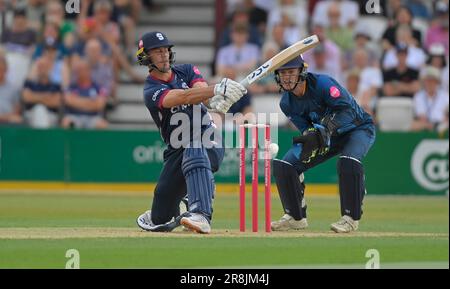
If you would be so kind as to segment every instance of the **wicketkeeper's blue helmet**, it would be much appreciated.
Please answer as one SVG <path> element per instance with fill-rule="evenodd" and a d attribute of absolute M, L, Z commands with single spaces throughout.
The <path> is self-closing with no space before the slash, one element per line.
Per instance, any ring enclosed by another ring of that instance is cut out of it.
<path fill-rule="evenodd" d="M 297 85 L 305 80 L 307 76 L 307 71 L 308 65 L 304 60 L 301 54 L 300 56 L 296 57 L 285 64 L 278 68 L 274 71 L 275 75 L 275 79 L 280 88 L 280 91 L 284 90 L 283 85 L 282 87 L 279 72 L 280 70 L 298 68 L 299 70 L 299 76 L 297 82 L 295 86 L 291 91 L 294 90 Z"/>

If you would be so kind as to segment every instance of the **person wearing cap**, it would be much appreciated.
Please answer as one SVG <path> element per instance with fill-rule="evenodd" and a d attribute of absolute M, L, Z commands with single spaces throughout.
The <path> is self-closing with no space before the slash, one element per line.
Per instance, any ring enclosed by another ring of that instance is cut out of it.
<path fill-rule="evenodd" d="M 440 86 L 441 82 L 441 78 L 440 71 L 436 68 L 431 66 L 427 66 L 421 71 L 420 79 L 422 83 L 422 89 L 414 95 L 414 105 L 415 119 L 412 125 L 412 130 L 416 131 L 421 130 L 436 130 L 445 126 L 448 130 L 448 116 L 449 96 L 448 91 L 446 91 Z"/>
<path fill-rule="evenodd" d="M 399 96 L 408 97 L 412 98 L 415 93 L 420 89 L 420 84 L 418 80 L 419 76 L 419 72 L 416 70 L 409 67 L 407 63 L 408 47 L 406 44 L 401 43 L 396 46 L 396 53 L 398 61 L 397 67 L 387 70 L 383 70 L 383 81 L 384 83 L 382 96 Z"/>
<path fill-rule="evenodd" d="M 375 127 L 371 116 L 358 105 L 352 95 L 332 77 L 322 74 L 311 73 L 307 71 L 308 66 L 301 56 L 295 58 L 275 71 L 275 78 L 282 92 L 280 103 L 280 108 L 300 132 L 300 136 L 294 137 L 291 149 L 280 159 L 273 159 L 273 171 L 284 212 L 280 220 L 272 222 L 272 230 L 277 231 L 300 230 L 308 227 L 306 211 L 304 172 L 338 155 L 337 169 L 339 180 L 340 203 L 341 207 L 341 218 L 336 222 L 331 224 L 331 230 L 337 233 L 348 233 L 357 230 L 362 214 L 362 204 L 365 193 L 364 172 L 362 161 L 375 140 Z"/>
<path fill-rule="evenodd" d="M 441 83 L 442 87 L 448 91 L 449 83 L 449 64 L 447 60 L 447 58 L 445 54 L 445 48 L 444 44 L 436 43 L 431 45 L 428 51 L 428 56 L 427 65 L 429 65 L 435 67 L 440 71 L 441 75 Z"/>
<path fill-rule="evenodd" d="M 228 111 L 232 104 L 240 100 L 247 91 L 242 85 L 228 78 L 223 78 L 219 84 L 208 86 L 197 67 L 191 64 L 174 64 L 175 58 L 174 46 L 163 32 L 153 31 L 143 35 L 139 42 L 139 49 L 136 54 L 139 64 L 148 67 L 149 73 L 144 86 L 144 102 L 160 132 L 161 136 L 167 147 L 164 153 L 164 164 L 154 194 L 151 210 L 146 211 L 137 218 L 137 223 L 140 228 L 147 231 L 170 231 L 181 224 L 187 229 L 200 233 L 210 233 L 211 229 L 212 209 L 212 202 L 215 188 L 213 172 L 218 170 L 224 156 L 224 149 L 220 140 L 220 133 L 214 134 L 215 125 L 208 112 L 208 107 L 223 112 Z M 188 212 L 180 216 L 180 203 L 187 194 L 188 200 Z"/>

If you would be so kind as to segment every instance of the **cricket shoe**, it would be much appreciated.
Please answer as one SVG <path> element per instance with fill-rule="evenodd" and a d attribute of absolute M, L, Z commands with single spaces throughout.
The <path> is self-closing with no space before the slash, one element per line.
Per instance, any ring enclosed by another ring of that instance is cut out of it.
<path fill-rule="evenodd" d="M 331 230 L 332 230 L 337 233 L 347 233 L 358 230 L 359 221 L 357 221 L 353 220 L 350 216 L 345 215 L 343 216 L 342 216 L 340 220 L 332 224 L 331 225 Z"/>
<path fill-rule="evenodd" d="M 181 218 L 180 222 L 184 227 L 189 229 L 192 231 L 203 234 L 207 234 L 211 232 L 211 227 L 209 222 L 206 217 L 201 214 L 197 213 L 190 213 L 190 214 Z"/>
<path fill-rule="evenodd" d="M 136 220 L 137 225 L 142 229 L 146 231 L 157 232 L 170 232 L 180 225 L 180 224 L 179 220 L 175 219 L 173 219 L 167 223 L 155 225 L 151 220 L 151 211 L 149 210 L 139 216 Z"/>
<path fill-rule="evenodd" d="M 279 221 L 275 221 L 271 223 L 271 229 L 274 231 L 285 231 L 296 230 L 300 230 L 304 229 L 308 227 L 307 219 L 305 218 L 304 218 L 300 220 L 296 220 L 291 216 L 288 214 L 284 214 L 282 218 Z"/>

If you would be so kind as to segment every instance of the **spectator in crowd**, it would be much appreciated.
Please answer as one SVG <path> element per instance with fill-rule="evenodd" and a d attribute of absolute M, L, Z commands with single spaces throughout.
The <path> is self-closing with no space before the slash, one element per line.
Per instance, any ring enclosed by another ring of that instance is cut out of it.
<path fill-rule="evenodd" d="M 19 1 L 22 2 L 18 4 L 19 7 L 23 7 L 23 8 L 26 12 L 26 16 L 28 20 L 29 24 L 29 28 L 30 28 L 36 31 L 40 31 L 42 27 L 42 20 L 44 16 L 45 12 L 45 5 L 47 0 L 26 0 L 24 1 Z"/>
<path fill-rule="evenodd" d="M 93 82 L 108 96 L 108 100 L 113 104 L 117 103 L 115 92 L 115 82 L 114 78 L 113 65 L 111 59 L 102 54 L 102 47 L 100 41 L 97 39 L 92 39 L 87 42 L 85 49 L 85 54 L 86 60 L 89 64 L 91 69 L 92 77 Z"/>
<path fill-rule="evenodd" d="M 330 24 L 328 16 L 328 10 L 330 5 L 334 5 L 338 4 L 340 11 L 339 21 L 340 27 L 353 27 L 357 21 L 359 17 L 359 8 L 358 4 L 354 1 L 348 0 L 328 0 L 324 1 L 321 1 L 316 4 L 312 18 L 313 25 L 317 24 L 328 28 Z"/>
<path fill-rule="evenodd" d="M 289 46 L 285 36 L 285 27 L 282 23 L 278 23 L 274 25 L 271 32 L 271 36 L 268 41 L 272 41 L 278 45 L 276 46 L 279 46 L 281 50 L 286 48 Z"/>
<path fill-rule="evenodd" d="M 449 96 L 448 91 L 443 90 L 440 86 L 441 77 L 440 72 L 436 67 L 426 66 L 421 72 L 422 89 L 414 95 L 414 109 L 416 118 L 412 126 L 412 130 L 438 130 L 436 129 L 442 130 L 442 126 L 448 128 L 448 116 Z"/>
<path fill-rule="evenodd" d="M 25 118 L 27 122 L 31 127 L 40 128 L 49 128 L 57 125 L 59 121 L 59 113 L 60 113 L 62 93 L 60 84 L 52 82 L 50 75 L 51 75 L 52 65 L 47 57 L 42 57 L 36 61 L 35 65 L 36 69 L 36 74 L 35 78 L 26 80 L 24 87 L 22 97 L 25 110 Z"/>
<path fill-rule="evenodd" d="M 25 10 L 15 10 L 13 21 L 11 27 L 6 29 L 1 36 L 1 42 L 6 50 L 7 52 L 6 56 L 10 67 L 14 67 L 14 70 L 10 69 L 8 72 L 8 78 L 12 85 L 19 89 L 23 86 L 24 80 L 26 79 L 31 61 L 31 56 L 34 49 L 34 45 L 36 41 L 36 32 L 33 30 L 28 28 L 28 22 L 26 16 Z"/>
<path fill-rule="evenodd" d="M 43 33 L 41 41 L 36 45 L 36 49 L 33 55 L 33 59 L 35 60 L 43 55 L 44 49 L 50 44 L 56 47 L 57 53 L 57 60 L 65 60 L 68 55 L 69 57 L 69 52 L 63 44 L 60 38 L 59 31 L 59 25 L 54 22 L 47 22 L 43 29 Z"/>
<path fill-rule="evenodd" d="M 12 85 L 8 82 L 7 77 L 8 64 L 3 52 L 0 49 L 0 124 L 17 124 L 22 122 L 22 119 L 20 111 L 20 95 L 18 90 Z"/>
<path fill-rule="evenodd" d="M 268 19 L 268 12 L 265 10 L 261 8 L 256 5 L 254 0 L 244 0 L 244 6 L 247 11 L 248 11 L 249 15 L 249 21 L 250 25 L 256 27 L 259 33 L 260 39 L 262 40 L 265 38 L 266 30 Z"/>
<path fill-rule="evenodd" d="M 251 85 L 248 90 L 253 94 L 279 93 L 279 87 L 274 78 L 272 74 L 268 74 Z M 267 42 L 263 45 L 262 52 L 262 56 L 259 65 L 261 65 L 271 58 L 277 54 L 280 50 L 279 46 L 274 42 Z"/>
<path fill-rule="evenodd" d="M 261 47 L 263 41 L 262 40 L 259 33 L 258 28 L 250 23 L 250 17 L 249 13 L 246 9 L 242 7 L 238 7 L 232 15 L 231 20 L 227 26 L 223 31 L 219 46 L 222 47 L 229 45 L 232 41 L 231 35 L 232 33 L 233 27 L 238 26 L 248 26 L 248 36 L 249 34 L 248 42 L 256 45 L 259 47 Z"/>
<path fill-rule="evenodd" d="M 124 31 L 125 41 L 124 41 L 126 49 L 127 54 L 134 59 L 134 54 L 136 39 L 136 23 L 138 22 L 141 8 L 142 6 L 141 0 L 114 0 L 114 5 L 116 9 L 117 13 L 117 21 Z"/>
<path fill-rule="evenodd" d="M 339 82 L 341 82 L 342 72 L 340 69 L 340 66 L 334 66 L 332 61 L 329 61 L 327 52 L 324 44 L 319 44 L 314 48 L 312 52 L 313 56 L 312 61 L 307 62 L 309 66 L 308 70 L 314 73 L 322 74 L 326 74 L 332 77 Z"/>
<path fill-rule="evenodd" d="M 354 66 L 359 70 L 360 74 L 360 80 L 358 86 L 358 93 L 353 95 L 357 101 L 363 108 L 367 112 L 373 116 L 379 91 L 383 88 L 383 82 L 381 70 L 377 67 L 371 66 L 369 63 L 369 56 L 367 51 L 361 48 L 355 51 L 353 61 Z"/>
<path fill-rule="evenodd" d="M 327 38 L 331 40 L 338 45 L 342 52 L 345 53 L 353 49 L 354 45 L 353 38 L 352 28 L 345 26 L 341 26 L 340 21 L 341 15 L 341 11 L 339 2 L 330 1 L 332 2 L 328 6 L 328 17 L 329 23 L 326 32 Z"/>
<path fill-rule="evenodd" d="M 435 67 L 443 74 L 445 73 L 444 71 L 447 66 L 447 60 L 445 52 L 445 47 L 441 44 L 436 43 L 432 45 L 431 45 L 428 51 L 428 55 L 427 64 L 428 65 Z"/>
<path fill-rule="evenodd" d="M 376 46 L 371 40 L 372 40 L 371 36 L 368 32 L 368 27 L 361 26 L 356 28 L 355 28 L 353 36 L 354 48 L 344 53 L 344 58 L 342 64 L 343 65 L 342 69 L 345 70 L 349 69 L 353 60 L 353 56 L 355 52 L 360 49 L 364 50 L 368 53 L 369 59 L 369 66 L 379 66 L 379 60 L 381 56 Z"/>
<path fill-rule="evenodd" d="M 431 22 L 431 24 L 426 34 L 425 47 L 428 51 L 432 45 L 436 43 L 444 45 L 447 57 L 449 54 L 449 11 L 448 2 L 442 1 L 438 1 L 436 4 L 436 10 L 434 19 Z"/>
<path fill-rule="evenodd" d="M 269 15 L 268 26 L 268 30 L 270 34 L 270 32 L 276 24 L 281 24 L 285 27 L 284 38 L 288 46 L 298 41 L 306 36 L 307 32 L 307 24 L 308 20 L 307 5 L 306 1 L 286 0 L 278 0 L 276 4 L 274 9 L 270 11 Z"/>
<path fill-rule="evenodd" d="M 22 53 L 27 55 L 31 55 L 36 41 L 36 32 L 29 28 L 28 20 L 27 19 L 25 10 L 21 9 L 19 10 L 15 10 L 14 13 L 13 23 L 11 27 L 6 29 L 2 35 L 1 41 L 8 52 L 15 52 Z"/>
<path fill-rule="evenodd" d="M 418 92 L 420 88 L 419 77 L 419 72 L 416 70 L 409 67 L 407 63 L 408 46 L 404 44 L 399 44 L 396 49 L 397 53 L 398 64 L 397 67 L 391 69 L 383 72 L 383 80 L 384 84 L 383 91 L 383 96 L 396 96 L 413 97 L 414 94 Z"/>
<path fill-rule="evenodd" d="M 401 26 L 407 26 L 411 29 L 412 33 L 413 45 L 417 47 L 421 47 L 421 32 L 418 30 L 412 27 L 413 16 L 410 10 L 407 7 L 403 6 L 396 11 L 396 12 L 394 25 L 387 28 L 382 37 L 383 41 L 383 49 L 388 50 L 394 47 L 398 44 L 397 37 L 397 29 Z"/>
<path fill-rule="evenodd" d="M 327 67 L 334 72 L 330 74 L 330 76 L 339 78 L 342 74 L 342 61 L 343 57 L 340 49 L 335 43 L 326 37 L 325 30 L 323 26 L 319 24 L 312 25 L 311 35 L 316 34 L 320 40 L 320 44 L 323 45 L 323 51 L 325 51 L 325 60 Z M 305 62 L 309 64 L 309 70 L 314 73 L 315 65 L 315 57 L 314 52 L 318 49 L 315 48 L 303 54 Z"/>
<path fill-rule="evenodd" d="M 102 129 L 107 127 L 108 125 L 107 121 L 103 118 L 103 115 L 106 103 L 106 94 L 93 83 L 90 66 L 85 60 L 80 60 L 74 64 L 75 68 L 76 81 L 63 96 L 65 108 L 62 123 L 63 128 L 75 128 Z"/>
<path fill-rule="evenodd" d="M 219 49 L 219 50 L 216 62 L 216 74 L 221 77 L 228 77 L 228 78 L 240 80 L 247 76 L 255 67 L 260 57 L 260 52 L 258 46 L 248 42 L 249 36 L 248 26 L 240 24 L 233 26 L 231 36 L 232 40 L 232 44 L 226 46 Z M 234 113 L 239 112 L 245 114 L 251 111 L 251 96 L 249 92 L 230 108 L 229 112 Z"/>
<path fill-rule="evenodd" d="M 346 76 L 346 88 L 351 95 L 356 98 L 356 97 L 359 93 L 360 73 L 359 69 L 357 68 L 353 68 L 349 70 Z"/>
<path fill-rule="evenodd" d="M 260 52 L 258 46 L 248 42 L 249 36 L 248 26 L 240 24 L 234 26 L 231 34 L 232 44 L 226 46 L 219 49 L 216 64 L 216 73 L 223 77 L 228 77 L 234 79 L 241 79 L 254 69 L 259 59 Z"/>
<path fill-rule="evenodd" d="M 400 25 L 396 31 L 397 35 L 397 39 L 396 43 L 400 44 L 404 44 L 408 46 L 408 50 L 407 61 L 408 66 L 419 71 L 426 61 L 426 55 L 422 48 L 415 45 L 415 41 L 416 42 L 412 36 L 410 27 L 406 25 Z M 383 69 L 387 70 L 397 66 L 398 64 L 398 60 L 396 56 L 396 52 L 395 48 L 390 48 L 386 53 L 382 61 L 383 65 Z"/>
<path fill-rule="evenodd" d="M 63 46 L 70 52 L 73 48 L 75 44 L 76 27 L 74 22 L 68 21 L 65 18 L 65 11 L 62 2 L 57 0 L 49 0 L 46 5 L 45 20 L 46 23 L 55 23 L 58 27 L 59 35 L 58 39 L 62 42 Z"/>
<path fill-rule="evenodd" d="M 105 41 L 111 45 L 114 44 L 118 45 L 120 43 L 121 37 L 119 26 L 114 22 L 111 19 L 113 8 L 112 4 L 107 0 L 97 0 L 94 4 L 94 14 L 93 19 L 95 19 L 98 36 L 99 36 Z"/>
<path fill-rule="evenodd" d="M 386 0 L 387 2 L 386 8 L 385 11 L 382 11 L 383 15 L 388 19 L 389 23 L 389 27 L 391 27 L 395 26 L 396 20 L 396 16 L 399 10 L 403 7 L 402 2 L 404 0 Z"/>

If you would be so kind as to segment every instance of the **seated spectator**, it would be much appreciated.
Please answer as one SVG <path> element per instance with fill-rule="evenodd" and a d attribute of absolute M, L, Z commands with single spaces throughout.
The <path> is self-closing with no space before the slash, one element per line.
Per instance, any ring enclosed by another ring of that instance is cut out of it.
<path fill-rule="evenodd" d="M 65 128 L 84 128 L 93 129 L 91 128 L 101 129 L 106 128 L 108 125 L 107 121 L 103 118 L 103 115 L 106 103 L 106 94 L 92 82 L 91 70 L 88 63 L 84 60 L 80 60 L 75 65 L 75 69 L 76 81 L 63 96 L 64 100 L 64 116 L 62 122 L 62 126 Z"/>
<path fill-rule="evenodd" d="M 279 87 L 274 78 L 272 74 L 268 74 L 249 86 L 248 90 L 253 94 L 279 93 Z M 259 65 L 261 65 L 271 58 L 277 54 L 280 50 L 277 44 L 273 42 L 266 42 L 262 49 L 262 57 Z"/>
<path fill-rule="evenodd" d="M 436 68 L 440 71 L 443 76 L 444 76 L 446 67 L 448 67 L 445 53 L 445 47 L 441 44 L 436 44 L 438 43 L 431 45 L 428 51 L 428 57 L 427 64 Z M 441 80 L 445 81 L 444 79 Z"/>
<path fill-rule="evenodd" d="M 58 60 L 64 60 L 68 55 L 69 57 L 69 52 L 63 44 L 60 39 L 59 32 L 59 27 L 56 23 L 52 22 L 47 22 L 44 27 L 42 39 L 36 46 L 35 51 L 33 55 L 33 60 L 35 60 L 43 55 L 43 51 L 49 44 L 56 47 L 57 52 L 57 56 L 56 56 Z"/>
<path fill-rule="evenodd" d="M 114 78 L 113 65 L 111 59 L 102 54 L 102 47 L 100 41 L 97 39 L 92 39 L 87 42 L 85 49 L 85 56 L 86 60 L 89 64 L 91 69 L 92 77 L 93 82 L 105 93 L 108 98 L 113 104 L 117 102 L 115 91 L 115 82 Z"/>
<path fill-rule="evenodd" d="M 277 24 L 282 24 L 285 29 L 285 40 L 289 46 L 305 37 L 307 33 L 306 27 L 307 29 L 308 16 L 306 4 L 308 4 L 304 1 L 286 0 L 279 0 L 276 5 L 274 9 L 270 11 L 269 15 L 268 24 L 268 31 L 272 31 L 273 27 Z"/>
<path fill-rule="evenodd" d="M 48 0 L 46 7 L 45 18 L 45 22 L 55 23 L 58 27 L 59 35 L 58 39 L 62 42 L 63 45 L 70 53 L 73 48 L 75 44 L 75 39 L 76 27 L 74 23 L 65 19 L 65 11 L 62 2 L 57 0 Z"/>
<path fill-rule="evenodd" d="M 14 16 L 11 28 L 6 29 L 1 36 L 1 42 L 8 53 L 6 56 L 10 67 L 14 67 L 14 74 L 12 68 L 8 72 L 8 79 L 12 85 L 19 89 L 22 88 L 24 81 L 27 76 L 31 60 L 31 56 L 34 49 L 34 45 L 36 41 L 36 34 L 34 30 L 28 28 L 28 22 L 24 10 L 14 10 Z"/>
<path fill-rule="evenodd" d="M 257 27 L 256 27 L 250 23 L 250 16 L 248 11 L 242 7 L 238 7 L 232 15 L 231 20 L 227 26 L 224 30 L 222 34 L 219 46 L 223 47 L 231 44 L 232 40 L 231 34 L 232 34 L 233 27 L 238 26 L 248 26 L 248 36 L 249 34 L 248 42 L 256 45 L 260 48 L 262 44 L 262 40 Z"/>
<path fill-rule="evenodd" d="M 416 70 L 409 67 L 407 63 L 408 46 L 403 44 L 399 44 L 396 50 L 397 52 L 398 66 L 392 69 L 383 72 L 383 79 L 384 83 L 383 92 L 383 96 L 398 96 L 413 97 L 414 94 L 418 92 L 420 88 L 420 84 L 418 80 L 419 76 L 419 72 Z"/>
<path fill-rule="evenodd" d="M 50 82 L 60 85 L 64 89 L 68 87 L 70 83 L 70 69 L 67 61 L 63 59 L 58 58 L 60 54 L 58 43 L 53 40 L 54 39 L 49 38 L 44 45 L 41 58 L 45 58 L 50 66 Z M 29 77 L 34 78 L 36 74 L 36 68 L 34 63 L 31 68 L 30 72 Z"/>
<path fill-rule="evenodd" d="M 307 62 L 309 66 L 308 70 L 311 72 L 321 74 L 325 74 L 333 77 L 336 81 L 341 82 L 342 72 L 339 67 L 334 66 L 332 62 L 327 59 L 327 52 L 324 44 L 320 44 L 315 47 L 312 51 L 313 56 L 312 61 Z"/>
<path fill-rule="evenodd" d="M 13 22 L 11 28 L 7 28 L 1 36 L 1 41 L 8 52 L 13 52 L 22 53 L 27 55 L 31 55 L 36 41 L 36 32 L 28 27 L 28 22 L 25 10 L 15 10 L 14 15 Z"/>
<path fill-rule="evenodd" d="M 425 64 L 426 60 L 426 55 L 424 51 L 419 47 L 415 46 L 415 42 L 412 36 L 410 27 L 404 25 L 397 28 L 397 43 L 406 44 L 408 47 L 407 63 L 409 67 L 419 70 Z M 398 65 L 398 60 L 396 56 L 395 48 L 390 48 L 386 53 L 383 58 L 382 63 L 383 69 L 390 69 Z"/>
<path fill-rule="evenodd" d="M 26 16 L 29 22 L 29 27 L 36 31 L 40 31 L 42 27 L 42 18 L 44 17 L 45 11 L 45 2 L 47 1 L 41 0 L 27 0 L 23 8 L 26 12 Z"/>
<path fill-rule="evenodd" d="M 387 28 L 382 37 L 383 41 L 383 49 L 388 50 L 396 46 L 398 42 L 396 38 L 397 32 L 398 27 L 405 25 L 411 29 L 412 33 L 412 37 L 414 42 L 414 46 L 421 47 L 422 40 L 421 39 L 422 36 L 420 31 L 412 27 L 413 16 L 410 10 L 407 7 L 403 6 L 397 10 L 395 16 L 395 24 L 392 26 Z"/>
<path fill-rule="evenodd" d="M 327 38 L 325 31 L 325 29 L 322 25 L 316 24 L 312 27 L 310 34 L 316 34 L 320 40 L 320 44 L 323 45 L 326 56 L 326 63 L 327 67 L 329 67 L 333 74 L 330 76 L 339 78 L 342 73 L 342 54 L 340 49 L 334 42 Z M 308 63 L 310 68 L 314 68 L 315 64 L 314 57 L 314 51 L 318 48 L 313 48 L 315 49 L 310 50 L 303 54 L 304 59 L 306 63 Z"/>
<path fill-rule="evenodd" d="M 353 33 L 351 28 L 347 26 L 341 26 L 340 22 L 341 12 L 339 3 L 332 1 L 328 6 L 328 14 L 329 24 L 326 31 L 327 38 L 331 40 L 338 45 L 341 50 L 344 53 L 351 50 L 354 46 L 353 37 Z"/>
<path fill-rule="evenodd" d="M 360 73 L 359 69 L 357 68 L 353 68 L 347 73 L 346 78 L 346 88 L 351 95 L 356 99 L 356 97 L 359 93 Z"/>
<path fill-rule="evenodd" d="M 281 51 L 289 46 L 287 40 L 286 42 L 285 28 L 283 24 L 282 23 L 278 23 L 273 26 L 270 37 L 268 37 L 269 41 L 272 41 L 277 44 L 280 48 Z"/>
<path fill-rule="evenodd" d="M 368 27 L 363 27 L 362 26 L 355 28 L 353 38 L 354 44 L 354 48 L 351 50 L 345 52 L 343 62 L 343 70 L 349 69 L 353 60 L 353 56 L 355 52 L 360 49 L 364 50 L 368 53 L 369 61 L 369 66 L 379 66 L 379 61 L 381 57 L 375 44 L 371 40 L 371 35 L 367 31 Z"/>
<path fill-rule="evenodd" d="M 313 25 L 317 24 L 325 27 L 329 27 L 330 23 L 329 24 L 328 12 L 329 6 L 332 5 L 339 4 L 340 13 L 339 22 L 341 27 L 353 27 L 359 17 L 359 9 L 358 5 L 355 1 L 345 0 L 329 0 L 318 2 L 314 9 L 312 20 Z"/>
<path fill-rule="evenodd" d="M 435 130 L 440 126 L 446 126 L 448 129 L 448 116 L 449 96 L 448 91 L 443 90 L 440 85 L 441 76 L 439 70 L 434 67 L 426 66 L 421 72 L 422 89 L 414 95 L 414 109 L 416 118 L 412 126 L 412 130 Z"/>
<path fill-rule="evenodd" d="M 248 42 L 249 35 L 248 32 L 248 27 L 244 25 L 237 25 L 233 27 L 231 36 L 232 38 L 232 44 L 226 46 L 219 49 L 216 64 L 216 73 L 221 76 L 236 79 L 242 79 L 248 75 L 255 67 L 259 59 L 260 52 L 258 46 L 255 45 Z"/>
<path fill-rule="evenodd" d="M 23 102 L 25 110 L 25 119 L 30 126 L 36 128 L 47 128 L 56 126 L 58 124 L 61 105 L 61 87 L 59 84 L 52 82 L 50 76 L 52 67 L 51 64 L 47 58 L 40 58 L 35 62 L 36 72 L 36 76 L 32 79 L 28 79 L 25 83 L 23 91 Z"/>
<path fill-rule="evenodd" d="M 6 59 L 0 51 L 0 124 L 17 124 L 23 121 L 21 116 L 20 109 L 20 95 L 18 90 L 12 85 L 7 81 L 7 75 L 8 65 Z"/>
<path fill-rule="evenodd" d="M 249 15 L 249 24 L 252 25 L 257 28 L 258 31 L 260 36 L 260 39 L 264 39 L 266 33 L 266 29 L 268 20 L 268 15 L 267 11 L 261 8 L 256 5 L 254 0 L 244 0 L 245 9 L 248 11 Z"/>
<path fill-rule="evenodd" d="M 425 47 L 428 51 L 430 49 L 431 45 L 435 44 L 439 44 L 444 45 L 447 57 L 449 54 L 449 13 L 448 0 L 446 4 L 445 1 L 438 1 L 436 4 L 436 10 L 434 19 L 431 22 L 431 24 L 426 34 Z"/>
<path fill-rule="evenodd" d="M 135 51 L 136 35 L 136 24 L 139 20 L 140 11 L 142 6 L 141 0 L 114 0 L 114 6 L 117 12 L 117 20 L 119 24 L 123 29 L 125 38 L 125 43 L 126 51 L 129 56 L 134 56 Z"/>
<path fill-rule="evenodd" d="M 373 116 L 376 104 L 378 96 L 378 91 L 382 89 L 383 85 L 383 82 L 381 70 L 377 67 L 371 66 L 369 63 L 369 56 L 366 50 L 362 49 L 355 50 L 353 62 L 355 67 L 360 71 L 360 79 L 358 89 L 358 93 L 354 95 L 358 102 L 364 109 L 367 112 Z"/>

